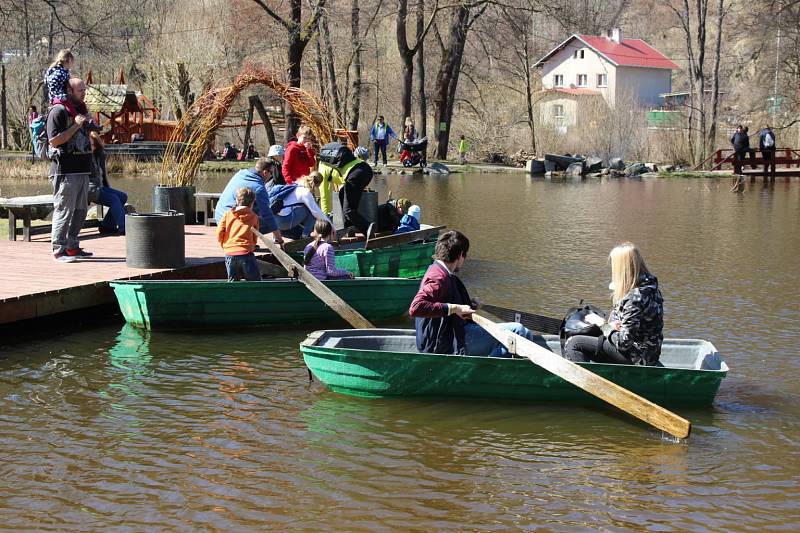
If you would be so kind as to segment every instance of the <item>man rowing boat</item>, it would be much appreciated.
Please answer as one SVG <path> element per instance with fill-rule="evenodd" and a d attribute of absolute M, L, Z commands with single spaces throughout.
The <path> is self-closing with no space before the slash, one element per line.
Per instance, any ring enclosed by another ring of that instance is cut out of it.
<path fill-rule="evenodd" d="M 508 350 L 485 330 L 470 320 L 472 315 L 479 307 L 479 301 L 470 297 L 464 284 L 455 274 L 464 265 L 469 247 L 469 240 L 460 232 L 453 230 L 443 233 L 437 240 L 433 262 L 424 276 L 417 294 L 411 303 L 409 314 L 416 319 L 416 344 L 419 351 L 428 353 L 502 357 L 509 357 Z M 546 346 L 544 339 L 534 334 L 518 322 L 497 324 L 528 339 Z"/>

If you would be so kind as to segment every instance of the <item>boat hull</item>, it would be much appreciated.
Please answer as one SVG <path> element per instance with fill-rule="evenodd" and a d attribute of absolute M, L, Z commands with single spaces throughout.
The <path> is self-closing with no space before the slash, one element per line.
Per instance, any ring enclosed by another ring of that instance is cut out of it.
<path fill-rule="evenodd" d="M 435 248 L 435 241 L 422 243 L 408 244 L 392 247 L 367 250 L 362 249 L 352 250 L 336 250 L 336 267 L 344 269 L 359 277 L 380 277 L 421 278 L 429 267 L 432 261 L 431 257 Z M 292 253 L 292 257 L 302 263 L 303 253 Z"/>
<path fill-rule="evenodd" d="M 285 325 L 305 321 L 340 320 L 338 315 L 321 301 L 299 281 L 286 279 L 252 282 L 202 281 L 122 281 L 109 283 L 114 291 L 124 318 L 130 324 L 144 329 L 229 326 L 241 326 L 275 324 Z M 322 282 L 369 320 L 379 320 L 395 317 L 406 313 L 419 285 L 419 280 L 391 278 L 363 278 L 354 280 L 331 280 Z"/>
<path fill-rule="evenodd" d="M 353 348 L 358 343 L 334 341 L 337 335 L 352 335 L 367 330 L 351 330 L 350 333 L 333 331 L 312 333 L 301 347 L 305 363 L 317 379 L 335 392 L 364 397 L 414 396 L 443 396 L 504 399 L 556 403 L 599 403 L 596 398 L 525 359 L 511 359 L 427 354 L 389 349 L 374 350 Z M 658 404 L 671 405 L 707 406 L 712 403 L 727 369 L 712 344 L 705 341 L 668 339 L 664 346 L 667 351 L 672 345 L 678 350 L 692 350 L 700 368 L 656 367 L 586 363 L 580 365 L 617 384 Z M 405 350 L 414 334 L 412 330 L 373 330 L 372 335 L 407 337 L 384 342 L 383 347 L 402 346 Z M 557 337 L 545 336 L 552 351 L 560 349 Z"/>

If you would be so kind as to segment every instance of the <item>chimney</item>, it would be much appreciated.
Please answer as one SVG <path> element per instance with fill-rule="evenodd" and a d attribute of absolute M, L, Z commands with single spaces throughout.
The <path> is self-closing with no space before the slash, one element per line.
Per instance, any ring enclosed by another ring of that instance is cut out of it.
<path fill-rule="evenodd" d="M 622 40 L 622 34 L 620 28 L 612 28 L 608 33 L 610 40 L 611 40 L 616 43 L 620 43 Z"/>

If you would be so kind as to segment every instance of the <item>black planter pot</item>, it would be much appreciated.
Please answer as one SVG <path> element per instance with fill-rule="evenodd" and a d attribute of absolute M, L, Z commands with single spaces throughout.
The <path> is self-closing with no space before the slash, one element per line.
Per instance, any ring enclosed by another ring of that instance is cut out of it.
<path fill-rule="evenodd" d="M 195 196 L 196 188 L 193 186 L 171 187 L 159 185 L 155 185 L 153 189 L 153 212 L 158 213 L 166 213 L 172 211 L 184 214 L 185 224 L 189 225 L 196 224 L 196 205 Z"/>
<path fill-rule="evenodd" d="M 126 263 L 128 267 L 137 268 L 177 268 L 185 266 L 185 248 L 184 215 L 180 213 L 161 213 L 127 214 L 125 219 L 126 229 Z"/>

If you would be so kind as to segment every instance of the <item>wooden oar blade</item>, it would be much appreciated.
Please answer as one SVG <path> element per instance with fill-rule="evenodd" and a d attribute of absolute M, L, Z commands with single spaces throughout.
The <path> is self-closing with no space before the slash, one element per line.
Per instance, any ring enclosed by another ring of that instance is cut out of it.
<path fill-rule="evenodd" d="M 502 328 L 487 318 L 473 314 L 473 320 L 508 348 L 513 353 L 524 356 L 537 365 L 568 382 L 647 423 L 678 438 L 687 438 L 691 430 L 691 422 L 584 368 L 547 350 L 524 338 Z"/>
<path fill-rule="evenodd" d="M 518 311 L 489 304 L 482 304 L 480 308 L 506 322 L 518 322 L 527 328 L 538 333 L 558 335 L 560 330 L 561 320 L 554 318 L 527 312 Z"/>
<path fill-rule="evenodd" d="M 315 295 L 355 328 L 362 329 L 373 329 L 375 326 L 293 259 L 276 244 L 268 239 L 256 229 L 252 228 L 253 233 L 258 236 L 276 258 L 290 274 L 296 273 L 301 282 Z"/>

